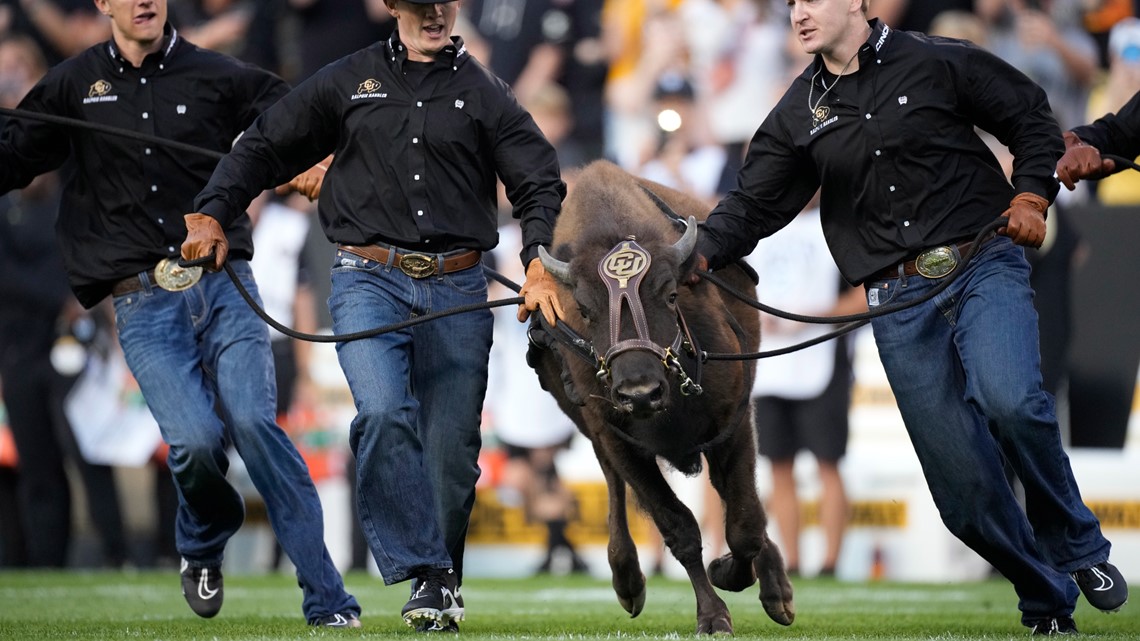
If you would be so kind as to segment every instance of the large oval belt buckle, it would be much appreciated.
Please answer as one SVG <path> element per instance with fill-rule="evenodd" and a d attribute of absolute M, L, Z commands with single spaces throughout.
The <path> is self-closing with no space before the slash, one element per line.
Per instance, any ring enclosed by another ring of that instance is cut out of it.
<path fill-rule="evenodd" d="M 402 257 L 400 263 L 400 269 L 407 275 L 413 278 L 420 279 L 433 275 L 436 271 L 436 258 L 421 254 L 409 254 Z"/>
<path fill-rule="evenodd" d="M 157 285 L 165 290 L 173 292 L 181 291 L 190 288 L 200 280 L 203 270 L 202 266 L 186 267 L 180 266 L 176 259 L 167 258 L 160 261 L 155 268 L 155 280 Z"/>
<path fill-rule="evenodd" d="M 951 273 L 957 266 L 958 260 L 952 248 L 947 246 L 940 246 L 922 252 L 915 260 L 916 269 L 919 274 L 929 279 L 939 279 Z"/>

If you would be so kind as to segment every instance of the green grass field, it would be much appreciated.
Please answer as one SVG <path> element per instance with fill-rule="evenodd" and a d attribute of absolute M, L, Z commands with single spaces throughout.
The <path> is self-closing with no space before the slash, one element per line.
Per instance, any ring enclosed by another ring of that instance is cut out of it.
<path fill-rule="evenodd" d="M 414 639 L 420 636 L 405 626 L 397 613 L 407 596 L 406 584 L 390 587 L 363 573 L 348 574 L 345 582 L 364 607 L 363 630 L 319 630 L 307 627 L 300 616 L 300 592 L 292 577 L 282 575 L 226 576 L 226 604 L 217 619 L 198 619 L 183 602 L 176 572 L 158 573 L 82 573 L 0 572 L 0 640 L 274 640 L 327 638 Z M 1004 581 L 931 585 L 888 583 L 861 584 L 802 579 L 795 582 L 797 618 L 791 627 L 782 627 L 769 620 L 759 605 L 756 587 L 744 593 L 721 593 L 732 611 L 737 639 L 848 640 L 859 639 L 916 640 L 1024 639 L 1029 631 L 1020 625 L 1013 589 Z M 580 641 L 615 639 L 675 639 L 695 636 L 695 605 L 689 583 L 664 579 L 650 580 L 645 611 L 636 619 L 629 618 L 617 603 L 608 581 L 579 577 L 526 579 L 522 580 L 472 579 L 463 587 L 469 618 L 462 626 L 461 637 L 471 640 Z M 1075 616 L 1083 637 L 1100 641 L 1140 640 L 1140 606 L 1131 604 L 1108 616 L 1092 609 L 1082 599 Z"/>

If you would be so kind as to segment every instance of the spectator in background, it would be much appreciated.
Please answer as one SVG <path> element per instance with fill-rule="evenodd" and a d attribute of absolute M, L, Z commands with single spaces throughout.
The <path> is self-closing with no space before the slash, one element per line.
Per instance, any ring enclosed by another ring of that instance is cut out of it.
<path fill-rule="evenodd" d="M 289 8 L 298 20 L 297 46 L 299 50 L 299 68 L 296 74 L 286 76 L 296 84 L 308 78 L 325 65 L 353 52 L 385 39 L 392 33 L 395 23 L 385 8 L 383 0 L 287 0 Z"/>
<path fill-rule="evenodd" d="M 928 32 L 936 18 L 942 13 L 948 11 L 970 12 L 974 8 L 975 0 L 871 0 L 868 13 L 869 17 L 877 17 L 894 29 L 912 31 Z"/>
<path fill-rule="evenodd" d="M 975 11 L 988 27 L 987 48 L 1024 73 L 1045 90 L 1055 117 L 1064 130 L 1083 122 L 1089 93 L 1099 69 L 1096 45 L 1091 36 L 1078 25 L 1076 17 L 1067 11 L 1067 7 L 1052 0 L 975 0 Z"/>
<path fill-rule="evenodd" d="M 742 162 L 746 145 L 787 84 L 784 53 L 788 32 L 785 3 L 769 0 L 685 0 L 678 10 L 684 24 L 701 25 L 700 29 L 687 29 L 684 33 L 690 57 L 689 74 L 694 86 L 696 100 L 713 141 L 724 148 L 725 153 L 722 173 L 713 192 L 718 198 L 734 186 L 736 174 Z"/>
<path fill-rule="evenodd" d="M 605 84 L 605 156 L 634 174 L 648 158 L 658 137 L 651 106 L 652 97 L 660 76 L 666 69 L 688 75 L 688 56 L 684 35 L 685 27 L 677 10 L 683 0 L 606 0 L 602 14 L 602 36 L 610 63 Z"/>
<path fill-rule="evenodd" d="M 687 77 L 670 69 L 659 75 L 650 106 L 658 130 L 654 147 L 643 153 L 649 158 L 636 173 L 645 178 L 692 195 L 711 205 L 715 203 L 728 152 L 725 147 L 716 143 L 709 130 L 706 114 L 698 102 L 692 85 Z"/>
<path fill-rule="evenodd" d="M 753 388 L 753 415 L 759 453 L 771 461 L 772 492 L 767 501 L 770 516 L 776 520 L 787 571 L 798 574 L 802 571 L 800 547 L 802 509 L 794 469 L 797 453 L 806 450 L 814 457 L 820 489 L 818 521 L 824 536 L 824 554 L 818 575 L 834 577 L 848 520 L 849 506 L 839 464 L 846 452 L 853 373 L 850 334 L 845 336 L 779 356 L 759 360 Z M 758 292 L 766 303 L 780 310 L 811 316 L 841 316 L 867 311 L 863 290 L 844 284 L 823 236 L 817 200 L 782 229 L 760 243 L 747 259 L 759 275 Z M 831 332 L 836 327 L 819 324 L 803 324 L 761 313 L 763 345 L 765 352 L 795 345 Z"/>
<path fill-rule="evenodd" d="M 71 464 L 80 476 L 87 509 L 103 544 L 103 566 L 120 567 L 126 560 L 126 543 L 113 470 L 110 466 L 90 464 L 82 455 L 64 411 L 65 396 L 86 362 L 82 342 L 94 340 L 95 321 L 83 312 L 68 290 L 66 273 L 53 233 L 60 206 L 60 177 L 53 172 L 38 177 L 26 188 L 0 196 L 0 328 L 0 377 L 9 424 L 18 454 L 18 512 L 6 515 L 22 527 L 28 567 L 67 567 L 72 536 L 72 495 L 67 469 Z M 25 35 L 0 39 L 0 106 L 13 109 L 47 71 L 46 63 L 34 41 Z"/>
<path fill-rule="evenodd" d="M 89 0 L 0 0 L 0 10 L 8 10 L 8 33 L 31 35 L 41 49 L 49 67 L 53 66 L 99 42 L 107 39 L 110 35 L 110 22 L 95 9 L 95 5 Z M 4 28 L 0 27 L 0 36 Z"/>

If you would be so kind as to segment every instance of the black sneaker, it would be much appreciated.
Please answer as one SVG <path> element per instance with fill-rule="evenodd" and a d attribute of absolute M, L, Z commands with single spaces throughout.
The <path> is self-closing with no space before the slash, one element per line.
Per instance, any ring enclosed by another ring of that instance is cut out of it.
<path fill-rule="evenodd" d="M 314 619 L 309 622 L 310 626 L 319 627 L 346 628 L 360 628 L 362 625 L 357 615 L 353 612 L 349 611 L 338 613 Z"/>
<path fill-rule="evenodd" d="M 1105 560 L 1089 568 L 1076 571 L 1071 574 L 1089 603 L 1096 608 L 1105 612 L 1116 612 L 1128 601 L 1128 587 L 1125 580 L 1117 568 Z"/>
<path fill-rule="evenodd" d="M 223 577 L 219 566 L 191 566 L 187 560 L 183 559 L 181 563 L 181 582 L 183 595 L 191 608 L 198 616 L 205 618 L 212 618 L 220 611 L 223 601 Z"/>
<path fill-rule="evenodd" d="M 1079 634 L 1074 621 L 1071 617 L 1053 617 L 1051 618 L 1039 620 L 1036 624 L 1031 627 L 1031 635 L 1075 635 Z"/>
<path fill-rule="evenodd" d="M 417 578 L 418 586 L 402 610 L 402 616 L 407 624 L 412 627 L 430 626 L 432 621 L 445 625 L 454 620 L 462 620 L 464 615 L 463 607 L 457 599 L 458 593 L 457 578 L 452 568 L 428 570 Z"/>
<path fill-rule="evenodd" d="M 414 627 L 416 631 L 422 633 L 459 633 L 459 628 L 457 621 L 452 620 L 445 624 L 438 621 L 430 620 Z"/>

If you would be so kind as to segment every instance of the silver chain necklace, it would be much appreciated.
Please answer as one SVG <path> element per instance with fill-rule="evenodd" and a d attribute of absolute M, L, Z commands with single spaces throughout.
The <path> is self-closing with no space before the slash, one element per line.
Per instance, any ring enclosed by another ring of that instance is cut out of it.
<path fill-rule="evenodd" d="M 845 73 L 859 52 L 858 48 L 855 53 L 851 56 L 838 75 L 832 85 L 828 87 L 822 78 L 820 82 L 824 89 L 818 101 L 817 100 L 813 106 L 812 101 L 815 81 L 820 75 L 823 69 L 827 65 L 821 65 L 821 68 L 815 72 L 812 77 L 809 86 L 808 106 L 812 116 L 812 123 L 813 127 L 818 125 L 827 118 L 830 112 L 829 108 L 821 106 L 826 97 L 830 92 L 838 83 L 840 79 Z"/>

